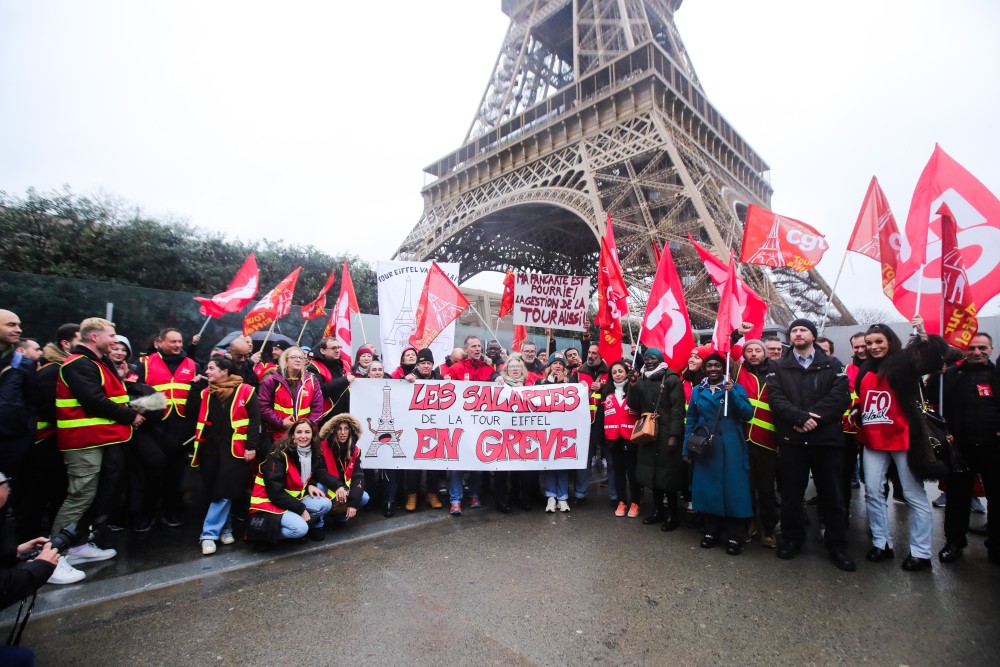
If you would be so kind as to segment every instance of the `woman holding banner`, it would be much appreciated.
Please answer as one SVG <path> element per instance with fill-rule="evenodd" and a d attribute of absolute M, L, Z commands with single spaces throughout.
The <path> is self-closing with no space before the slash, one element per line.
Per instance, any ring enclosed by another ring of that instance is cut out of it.
<path fill-rule="evenodd" d="M 643 487 L 652 489 L 654 508 L 653 513 L 643 519 L 643 524 L 649 525 L 662 522 L 662 530 L 666 532 L 673 531 L 679 526 L 678 505 L 678 493 L 686 487 L 686 479 L 681 453 L 680 441 L 684 431 L 684 395 L 681 381 L 678 375 L 664 363 L 662 352 L 656 348 L 648 348 L 643 355 L 643 367 L 632 372 L 627 398 L 627 406 L 637 413 L 656 413 L 658 417 L 658 432 L 656 441 L 639 447 L 637 454 L 636 479 Z"/>
<path fill-rule="evenodd" d="M 526 511 L 530 510 L 532 497 L 537 493 L 538 480 L 537 471 L 496 471 L 494 475 L 494 497 L 497 510 L 503 513 L 511 512 L 510 500 L 512 495 L 516 495 L 522 508 Z M 511 353 L 508 357 L 503 369 L 496 382 L 513 389 L 523 387 L 532 384 L 524 361 L 520 353 Z"/>
<path fill-rule="evenodd" d="M 704 515 L 705 531 L 701 544 L 702 548 L 712 548 L 724 532 L 728 535 L 727 554 L 736 556 L 742 552 L 747 520 L 753 516 L 750 489 L 749 458 L 743 424 L 753 417 L 753 408 L 744 387 L 724 378 L 725 360 L 719 353 L 713 352 L 706 357 L 703 365 L 707 377 L 693 390 L 686 418 L 684 455 L 691 460 L 692 474 L 692 498 L 694 509 Z M 688 439 L 697 428 L 703 436 L 706 432 L 714 434 L 710 450 L 698 457 L 691 456 L 687 446 Z"/>
<path fill-rule="evenodd" d="M 568 503 L 569 493 L 569 470 L 547 470 L 544 475 L 545 493 L 547 500 L 545 511 L 553 514 L 557 509 L 561 512 L 570 512 L 570 507 Z M 562 357 L 553 356 L 549 361 L 545 378 L 538 384 L 555 384 L 566 383 L 570 381 L 568 369 Z"/>

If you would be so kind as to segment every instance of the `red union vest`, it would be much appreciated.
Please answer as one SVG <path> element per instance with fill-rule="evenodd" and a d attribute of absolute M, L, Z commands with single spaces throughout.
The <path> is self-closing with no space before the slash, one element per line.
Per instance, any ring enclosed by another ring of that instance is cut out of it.
<path fill-rule="evenodd" d="M 909 445 L 909 429 L 906 417 L 900 408 L 899 401 L 886 381 L 875 372 L 869 372 L 862 379 L 860 390 L 861 427 L 857 438 L 867 447 L 874 450 L 890 451 L 895 450 L 907 450 Z"/>
<path fill-rule="evenodd" d="M 168 405 L 162 417 L 163 421 L 170 417 L 172 412 L 183 418 L 185 414 L 185 407 L 192 381 L 198 372 L 193 360 L 187 357 L 183 359 L 177 368 L 176 372 L 172 374 L 159 353 L 145 357 L 145 382 L 150 385 L 157 391 L 166 395 Z"/>
<path fill-rule="evenodd" d="M 857 377 L 860 367 L 852 363 L 847 365 L 845 372 L 848 377 L 850 389 L 851 404 L 842 416 L 842 431 L 846 434 L 855 434 L 859 431 L 850 421 L 849 416 L 852 409 L 858 402 L 858 396 L 855 385 Z"/>
<path fill-rule="evenodd" d="M 745 426 L 745 436 L 747 440 L 766 449 L 775 450 L 776 446 L 774 441 L 775 433 L 774 419 L 769 406 L 766 386 L 756 375 L 746 370 L 741 364 L 737 377 L 737 382 L 746 389 L 749 400 L 754 409 L 753 416 Z"/>
<path fill-rule="evenodd" d="M 48 438 L 56 435 L 57 428 L 55 424 L 38 419 L 36 422 L 36 432 L 34 444 L 38 444 Z M 42 369 L 57 363 L 52 361 L 49 361 L 39 366 L 38 371 L 39 373 Z"/>
<path fill-rule="evenodd" d="M 96 362 L 81 354 L 71 354 L 64 362 L 60 371 L 56 386 L 57 443 L 60 450 L 68 451 L 95 448 L 127 441 L 132 437 L 132 426 L 128 424 L 121 424 L 109 419 L 93 416 L 87 413 L 71 392 L 63 376 L 63 370 L 72 363 L 95 363 L 100 370 L 102 388 L 105 397 L 118 404 L 126 404 L 130 401 L 122 381 L 102 363 Z"/>
<path fill-rule="evenodd" d="M 273 504 L 267 494 L 262 474 L 261 467 L 268 464 L 266 460 L 258 468 L 258 473 L 254 480 L 249 509 L 250 513 L 265 512 L 276 514 L 282 514 L 286 511 Z M 305 496 L 307 484 L 303 482 L 299 469 L 291 463 L 287 452 L 281 452 L 285 460 L 286 469 L 285 492 L 299 501 Z"/>
<path fill-rule="evenodd" d="M 624 398 L 619 402 L 613 390 L 603 401 L 604 411 L 604 435 L 606 440 L 630 439 L 639 414 L 628 407 Z"/>
<path fill-rule="evenodd" d="M 285 384 L 279 382 L 275 390 L 273 409 L 284 418 L 291 417 L 293 420 L 310 413 L 313 394 L 320 391 L 318 384 L 310 373 L 304 372 L 296 394 L 297 402 L 293 398 Z M 285 429 L 268 427 L 269 431 L 277 437 L 284 435 Z"/>
<path fill-rule="evenodd" d="M 277 364 L 273 362 L 261 363 L 263 362 L 259 362 L 253 366 L 253 370 L 257 377 L 258 381 L 262 381 L 265 373 L 269 370 L 273 368 L 277 368 Z"/>
<path fill-rule="evenodd" d="M 360 454 L 360 450 L 355 446 L 351 445 L 351 455 L 343 471 L 341 470 L 333 450 L 333 446 L 329 444 L 327 440 L 321 441 L 321 450 L 327 469 L 332 474 L 342 474 L 347 489 L 350 489 L 356 460 Z M 328 489 L 328 496 L 334 498 L 336 494 L 336 489 Z"/>
<path fill-rule="evenodd" d="M 244 458 L 249 422 L 249 417 L 246 406 L 253 396 L 254 388 L 244 383 L 239 385 L 235 391 L 230 409 L 230 423 L 233 429 L 233 435 L 231 441 L 231 452 L 233 457 L 240 459 Z M 190 467 L 199 467 L 199 447 L 203 439 L 203 432 L 205 427 L 212 423 L 208 420 L 209 402 L 209 391 L 206 387 L 201 393 L 201 404 L 195 433 L 194 452 Z"/>

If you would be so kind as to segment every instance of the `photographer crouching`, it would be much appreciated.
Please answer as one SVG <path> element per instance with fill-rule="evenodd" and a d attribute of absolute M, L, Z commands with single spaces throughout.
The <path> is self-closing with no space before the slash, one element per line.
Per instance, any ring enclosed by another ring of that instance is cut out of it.
<path fill-rule="evenodd" d="M 39 537 L 17 546 L 15 554 L 0 554 L 0 611 L 20 600 L 21 606 L 6 645 L 0 647 L 0 664 L 12 666 L 29 666 L 34 664 L 33 653 L 28 649 L 17 645 L 34 603 L 35 593 L 49 578 L 54 571 L 60 555 L 47 538 Z M 0 472 L 0 510 L 6 504 L 9 492 L 7 478 Z M 22 620 L 22 613 L 26 606 L 27 610 Z"/>

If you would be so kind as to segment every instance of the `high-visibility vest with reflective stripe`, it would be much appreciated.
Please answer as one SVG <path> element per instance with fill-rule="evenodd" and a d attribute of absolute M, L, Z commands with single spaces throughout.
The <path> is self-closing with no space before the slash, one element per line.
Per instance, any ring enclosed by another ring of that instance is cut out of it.
<path fill-rule="evenodd" d="M 257 377 L 259 382 L 262 380 L 264 375 L 269 369 L 273 368 L 277 368 L 277 364 L 272 362 L 263 363 L 259 362 L 253 366 L 253 370 Z"/>
<path fill-rule="evenodd" d="M 250 513 L 265 512 L 277 514 L 283 514 L 286 510 L 280 508 L 273 504 L 267 494 L 261 469 L 268 461 L 264 461 L 258 468 L 258 473 L 255 478 L 251 496 L 249 509 Z M 307 484 L 303 482 L 300 472 L 291 462 L 287 452 L 282 452 L 286 466 L 286 477 L 284 491 L 294 498 L 300 500 L 305 496 Z"/>
<path fill-rule="evenodd" d="M 776 450 L 774 418 L 769 406 L 766 386 L 758 377 L 741 366 L 737 376 L 737 382 L 745 388 L 750 402 L 754 409 L 753 416 L 745 426 L 746 439 L 756 445 L 772 450 Z"/>
<path fill-rule="evenodd" d="M 294 420 L 304 416 L 308 416 L 311 411 L 311 405 L 314 392 L 319 391 L 318 384 L 310 373 L 304 373 L 301 380 L 297 385 L 296 402 L 285 385 L 279 382 L 274 393 L 273 410 L 284 418 L 290 417 Z M 284 435 L 286 429 L 268 427 L 269 431 L 277 437 Z"/>
<path fill-rule="evenodd" d="M 625 397 L 619 402 L 613 390 L 604 400 L 603 404 L 604 410 L 604 434 L 606 440 L 630 439 L 639 414 L 627 406 Z"/>
<path fill-rule="evenodd" d="M 307 367 L 308 372 L 314 370 L 322 378 L 324 383 L 332 381 L 333 377 L 327 366 L 325 364 L 312 361 Z M 334 401 L 328 397 L 324 397 L 323 402 L 323 418 L 326 418 L 332 411 L 334 407 Z"/>
<path fill-rule="evenodd" d="M 328 471 L 335 475 L 342 473 L 346 488 L 350 490 L 356 460 L 360 454 L 360 450 L 354 445 L 351 446 L 351 454 L 348 461 L 344 467 L 342 472 L 333 450 L 333 446 L 326 440 L 321 442 L 321 449 Z M 328 489 L 328 496 L 334 498 L 336 494 L 336 489 Z M 334 435 L 329 436 L 332 439 Z"/>
<path fill-rule="evenodd" d="M 172 375 L 160 354 L 156 353 L 145 358 L 145 382 L 150 385 L 157 391 L 163 393 L 167 399 L 167 407 L 163 415 L 162 419 L 166 420 L 172 412 L 183 418 L 185 414 L 185 407 L 192 382 L 197 373 L 197 369 L 193 360 L 185 357 Z"/>
<path fill-rule="evenodd" d="M 34 443 L 38 444 L 48 438 L 56 435 L 56 425 L 53 423 L 40 420 L 36 420 L 36 433 Z M 39 366 L 38 372 L 47 367 L 57 363 L 53 361 L 48 361 Z"/>
<path fill-rule="evenodd" d="M 118 404 L 126 404 L 130 401 L 122 381 L 102 363 L 96 362 L 81 354 L 72 354 L 65 360 L 60 371 L 56 386 L 57 443 L 60 450 L 67 451 L 94 448 L 124 442 L 132 437 L 132 428 L 130 424 L 121 424 L 110 419 L 92 416 L 85 411 L 79 402 L 72 394 L 64 379 L 63 372 L 71 363 L 95 363 L 100 371 L 102 388 L 105 397 Z"/>
<path fill-rule="evenodd" d="M 231 453 L 233 457 L 240 459 L 244 458 L 249 422 L 249 416 L 246 406 L 253 396 L 254 388 L 246 383 L 239 385 L 235 391 L 230 409 L 229 417 L 233 432 L 231 443 Z M 208 420 L 209 402 L 209 391 L 206 387 L 201 393 L 201 404 L 195 433 L 194 454 L 191 463 L 191 467 L 199 467 L 199 447 L 203 439 L 204 428 L 212 423 Z"/>

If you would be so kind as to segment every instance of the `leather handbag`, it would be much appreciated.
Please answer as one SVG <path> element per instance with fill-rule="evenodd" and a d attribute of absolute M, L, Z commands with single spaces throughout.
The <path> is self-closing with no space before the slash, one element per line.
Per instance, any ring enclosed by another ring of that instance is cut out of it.
<path fill-rule="evenodd" d="M 632 434 L 630 438 L 630 444 L 643 445 L 656 441 L 658 436 L 658 422 L 659 416 L 658 411 L 660 402 L 665 384 L 666 375 L 665 373 L 660 385 L 656 404 L 653 412 L 642 413 L 634 426 Z"/>
<path fill-rule="evenodd" d="M 713 442 L 721 415 L 723 411 L 722 403 L 725 399 L 725 395 L 719 403 L 715 418 L 710 428 L 702 424 L 697 425 L 692 432 L 687 438 L 686 443 L 687 452 L 689 457 L 697 459 L 709 458 L 712 454 Z"/>

